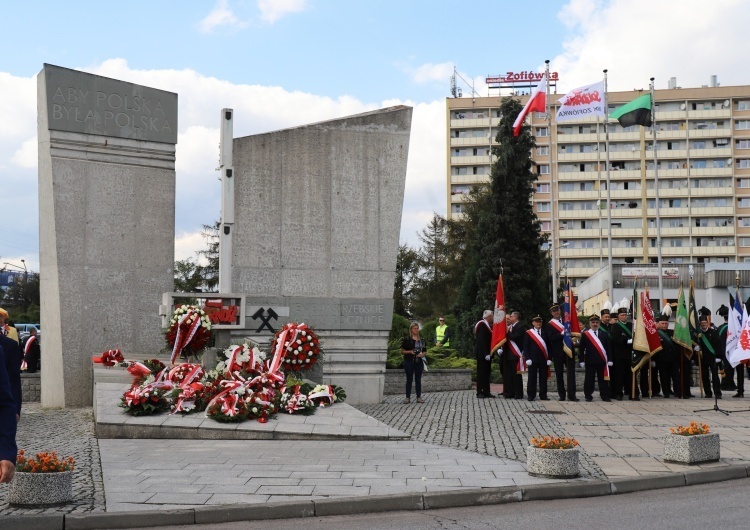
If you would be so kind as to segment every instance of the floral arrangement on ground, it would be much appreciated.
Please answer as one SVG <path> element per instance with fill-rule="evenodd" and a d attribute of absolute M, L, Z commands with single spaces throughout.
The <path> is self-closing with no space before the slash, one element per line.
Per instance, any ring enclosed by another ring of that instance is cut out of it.
<path fill-rule="evenodd" d="M 287 374 L 309 369 L 321 357 L 320 342 L 316 334 L 305 324 L 288 324 L 276 335 L 269 353 L 262 351 L 257 344 L 249 340 L 239 345 L 233 345 L 218 354 L 218 362 L 215 370 L 208 371 L 198 364 L 186 362 L 168 367 L 156 359 L 141 361 L 127 361 L 120 355 L 106 352 L 92 360 L 107 366 L 117 364 L 126 368 L 134 377 L 130 388 L 122 396 L 120 406 L 134 416 L 156 414 L 169 410 L 173 414 L 177 413 L 186 414 L 205 411 L 207 416 L 221 422 L 240 422 L 252 418 L 263 424 L 280 412 L 291 414 L 312 415 L 316 409 L 345 401 L 346 394 L 343 388 L 335 385 L 312 385 Z M 180 315 L 189 314 L 189 309 Z"/>
<path fill-rule="evenodd" d="M 17 455 L 16 472 L 35 473 L 58 473 L 67 471 L 71 471 L 75 469 L 75 459 L 71 456 L 60 459 L 55 451 L 37 453 L 36 456 L 27 457 L 24 450 L 19 450 Z"/>
<path fill-rule="evenodd" d="M 708 434 L 710 430 L 708 424 L 700 424 L 692 420 L 688 426 L 679 426 L 670 428 L 671 433 L 674 434 L 684 436 L 690 436 Z"/>
<path fill-rule="evenodd" d="M 530 440 L 530 446 L 541 449 L 572 449 L 578 446 L 579 442 L 573 438 L 567 437 L 560 437 L 545 436 L 541 437 L 532 437 Z"/>
<path fill-rule="evenodd" d="M 208 345 L 212 337 L 211 322 L 209 317 L 202 308 L 191 305 L 181 305 L 175 309 L 170 319 L 170 324 L 165 333 L 166 342 L 172 350 L 171 360 L 172 364 L 180 355 L 187 359 L 195 356 Z"/>

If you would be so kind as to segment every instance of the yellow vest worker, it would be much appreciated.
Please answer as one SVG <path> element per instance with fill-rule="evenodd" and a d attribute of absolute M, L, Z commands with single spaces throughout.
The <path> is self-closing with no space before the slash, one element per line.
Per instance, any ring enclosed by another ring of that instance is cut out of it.
<path fill-rule="evenodd" d="M 444 347 L 449 347 L 450 337 L 450 331 L 447 325 L 445 325 L 445 321 L 443 317 L 439 319 L 439 324 L 436 328 L 436 345 L 441 345 Z"/>

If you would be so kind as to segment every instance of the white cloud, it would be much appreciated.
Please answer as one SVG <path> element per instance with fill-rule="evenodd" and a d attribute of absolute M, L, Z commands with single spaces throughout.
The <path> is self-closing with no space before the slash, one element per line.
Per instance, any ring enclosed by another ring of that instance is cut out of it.
<path fill-rule="evenodd" d="M 37 137 L 35 136 L 23 142 L 18 150 L 12 155 L 11 160 L 13 163 L 21 167 L 26 168 L 35 169 L 38 164 L 38 144 Z"/>
<path fill-rule="evenodd" d="M 747 22 L 750 18 L 750 3 L 739 0 L 716 0 L 709 5 L 701 0 L 684 0 L 676 2 L 645 0 L 571 0 L 559 13 L 560 20 L 572 31 L 563 44 L 564 52 L 551 61 L 551 69 L 560 73 L 560 92 L 601 79 L 603 69 L 607 67 L 610 90 L 629 90 L 648 87 L 650 77 L 655 77 L 656 89 L 665 89 L 670 77 L 677 77 L 678 86 L 697 87 L 708 84 L 710 75 L 717 74 L 721 83 L 725 85 L 747 84 L 746 72 L 737 61 L 739 50 L 743 49 L 746 40 Z"/>
<path fill-rule="evenodd" d="M 237 17 L 229 6 L 227 0 L 218 0 L 217 4 L 211 12 L 203 19 L 197 25 L 199 31 L 203 33 L 212 33 L 217 27 L 225 26 L 234 29 L 240 29 L 247 26 L 247 22 L 241 20 Z"/>
<path fill-rule="evenodd" d="M 450 62 L 446 62 L 437 64 L 427 63 L 414 68 L 408 67 L 404 69 L 411 75 L 413 81 L 420 84 L 435 82 L 441 82 L 447 84 L 454 71 L 454 65 Z"/>
<path fill-rule="evenodd" d="M 202 230 L 190 232 L 183 232 L 178 234 L 175 239 L 175 260 L 184 260 L 190 258 L 194 261 L 199 262 L 204 265 L 207 264 L 205 258 L 198 258 L 196 251 L 205 249 L 207 247 L 206 240 L 202 234 Z"/>
<path fill-rule="evenodd" d="M 307 7 L 307 0 L 258 0 L 257 4 L 261 14 L 261 20 L 270 24 L 274 23 L 288 14 L 300 12 L 304 11 Z"/>

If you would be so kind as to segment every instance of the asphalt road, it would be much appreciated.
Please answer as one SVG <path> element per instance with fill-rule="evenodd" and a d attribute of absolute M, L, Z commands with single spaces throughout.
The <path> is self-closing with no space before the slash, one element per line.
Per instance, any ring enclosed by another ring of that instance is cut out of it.
<path fill-rule="evenodd" d="M 285 530 L 314 529 L 337 530 L 385 530 L 398 529 L 421 530 L 446 529 L 565 528 L 623 530 L 716 528 L 727 529 L 750 527 L 750 512 L 747 507 L 750 490 L 750 478 L 735 481 L 584 499 L 526 502 L 502 505 L 435 510 L 370 514 L 351 516 L 229 523 L 210 526 L 221 530 L 260 529 Z M 196 526 L 163 527 L 163 528 L 193 530 Z"/>

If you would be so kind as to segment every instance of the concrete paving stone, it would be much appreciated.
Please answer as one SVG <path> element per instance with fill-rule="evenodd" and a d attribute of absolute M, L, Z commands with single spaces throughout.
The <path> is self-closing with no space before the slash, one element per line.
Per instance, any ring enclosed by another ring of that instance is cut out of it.
<path fill-rule="evenodd" d="M 236 464 L 231 468 L 240 472 L 245 471 L 278 471 L 282 468 L 282 464 L 261 464 L 243 463 L 239 463 L 241 464 Z M 215 466 L 211 466 L 210 464 L 206 464 L 199 466 L 195 465 L 191 466 L 191 469 L 206 469 L 210 470 L 215 469 Z M 201 467 L 205 465 L 207 467 Z"/>
<path fill-rule="evenodd" d="M 205 505 L 221 505 L 244 504 L 259 504 L 266 503 L 269 497 L 265 495 L 256 495 L 244 493 L 215 493 L 206 501 Z"/>
<path fill-rule="evenodd" d="M 146 502 L 149 504 L 173 504 L 196 505 L 202 505 L 213 495 L 204 493 L 193 493 L 188 495 L 166 492 L 164 493 L 157 493 Z"/>
<path fill-rule="evenodd" d="M 392 475 L 394 479 L 420 479 L 423 477 L 430 479 L 438 478 L 440 479 L 444 478 L 443 471 L 431 469 L 427 470 L 417 470 L 407 469 L 402 471 L 394 470 Z"/>
<path fill-rule="evenodd" d="M 113 493 L 119 493 L 124 500 L 127 500 L 127 497 L 122 495 L 135 491 L 153 492 L 155 493 L 167 491 L 171 493 L 190 494 L 199 493 L 206 485 L 198 484 L 200 485 L 174 485 L 170 486 L 163 484 L 158 484 L 156 485 L 152 485 L 136 490 L 131 489 L 127 490 L 112 490 L 107 486 L 107 498 L 109 499 Z"/>
<path fill-rule="evenodd" d="M 427 491 L 426 487 L 422 485 L 408 486 L 404 485 L 374 485 L 370 486 L 370 495 L 375 496 L 390 495 L 388 496 L 414 493 L 422 493 Z"/>
<path fill-rule="evenodd" d="M 496 478 L 493 472 L 474 472 L 468 473 L 460 471 L 455 472 L 453 471 L 443 471 L 444 478 L 459 478 L 470 477 L 477 480 L 492 480 Z"/>
<path fill-rule="evenodd" d="M 352 427 L 340 425 L 316 424 L 315 423 L 312 433 L 314 435 L 318 434 L 319 435 L 348 436 L 351 434 Z"/>
<path fill-rule="evenodd" d="M 154 505 L 139 503 L 117 502 L 111 502 L 111 501 L 107 503 L 107 513 L 114 512 L 125 512 L 152 511 L 156 510 L 158 505 Z"/>
<path fill-rule="evenodd" d="M 103 528 L 136 528 L 144 526 L 153 526 L 174 524 L 179 525 L 194 524 L 194 514 L 192 510 L 170 510 L 159 513 L 152 511 L 145 513 L 133 513 L 70 515 L 65 517 L 65 529 L 84 530 Z"/>
<path fill-rule="evenodd" d="M 512 478 L 503 478 L 481 479 L 477 479 L 473 477 L 460 478 L 460 485 L 464 487 L 477 487 L 484 488 L 512 486 L 516 484 Z"/>
<path fill-rule="evenodd" d="M 298 485 L 301 479 L 299 478 L 272 478 L 264 477 L 262 478 L 252 478 L 246 483 L 248 487 L 255 486 L 263 486 L 267 485 L 278 486 L 293 486 Z"/>
<path fill-rule="evenodd" d="M 299 478 L 310 479 L 323 478 L 336 479 L 341 478 L 341 471 L 316 471 L 300 469 L 291 473 L 290 478 Z"/>
<path fill-rule="evenodd" d="M 320 485 L 321 486 L 325 485 L 336 486 L 352 486 L 354 482 L 354 479 L 340 478 L 302 478 L 299 483 L 300 486 L 306 486 L 311 485 L 316 486 Z"/>
<path fill-rule="evenodd" d="M 312 434 L 315 426 L 311 424 L 296 424 L 288 425 L 284 424 L 280 424 L 275 427 L 274 432 L 277 433 L 287 433 L 308 434 Z"/>
<path fill-rule="evenodd" d="M 256 492 L 257 494 L 264 495 L 298 495 L 303 496 L 312 495 L 315 486 L 304 486 L 282 485 L 262 485 Z"/>
<path fill-rule="evenodd" d="M 316 414 L 311 416 L 305 416 L 305 424 L 320 425 L 341 425 L 343 420 L 342 418 L 338 417 L 323 417 Z"/>
<path fill-rule="evenodd" d="M 215 485 L 219 484 L 224 485 L 243 485 L 247 483 L 249 479 L 248 478 L 229 475 L 226 470 L 222 470 L 214 475 L 205 476 L 207 475 L 198 475 L 196 479 L 191 483 L 194 485 Z"/>
<path fill-rule="evenodd" d="M 198 493 L 222 494 L 226 493 L 237 494 L 254 494 L 260 486 L 260 484 L 255 484 L 251 485 L 247 484 L 209 484 L 203 486 Z"/>
<path fill-rule="evenodd" d="M 399 479 L 380 477 L 368 477 L 366 478 L 352 478 L 354 486 L 386 486 L 390 485 L 399 486 L 403 486 L 407 485 L 407 479 Z"/>
<path fill-rule="evenodd" d="M 429 478 L 425 477 L 423 478 L 409 478 L 405 479 L 408 486 L 412 485 L 435 486 L 439 486 L 459 488 L 465 486 L 460 479 L 454 478 Z"/>
<path fill-rule="evenodd" d="M 329 496 L 356 497 L 369 495 L 370 490 L 370 486 L 358 486 L 354 485 L 350 486 L 322 485 L 316 485 L 313 491 L 313 495 Z"/>
<path fill-rule="evenodd" d="M 341 474 L 341 478 L 366 479 L 382 479 L 386 478 L 391 479 L 392 477 L 392 471 L 385 471 L 381 472 L 375 471 L 342 471 Z"/>
<path fill-rule="evenodd" d="M 257 478 L 286 478 L 288 479 L 293 471 L 292 469 L 284 469 L 276 471 L 250 470 L 242 471 L 237 477 L 250 479 Z"/>
<path fill-rule="evenodd" d="M 350 471 L 376 472 L 380 466 L 365 466 L 363 461 L 359 464 L 355 461 L 348 460 L 344 463 L 332 463 L 328 466 L 328 470 L 331 471 L 352 472 Z M 385 466 L 389 471 L 391 466 Z"/>
<path fill-rule="evenodd" d="M 380 438 L 385 439 L 389 439 L 389 430 L 374 426 L 352 426 L 351 435 L 357 437 Z M 345 423 L 343 423 L 344 426 L 349 426 Z"/>

